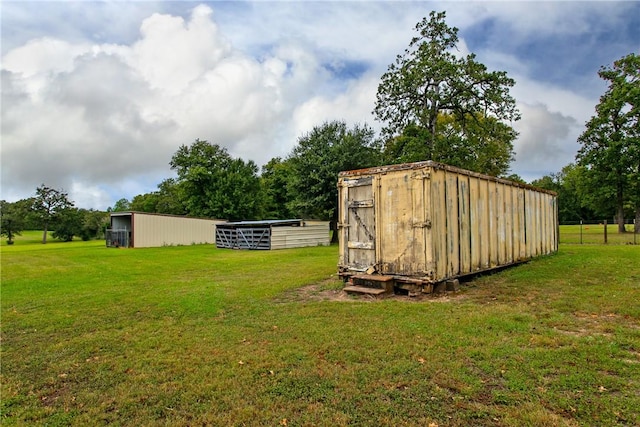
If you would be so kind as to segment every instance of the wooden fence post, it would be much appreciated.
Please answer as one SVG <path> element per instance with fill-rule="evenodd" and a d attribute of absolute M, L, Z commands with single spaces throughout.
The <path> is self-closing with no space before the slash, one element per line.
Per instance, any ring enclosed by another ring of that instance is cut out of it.
<path fill-rule="evenodd" d="M 583 244 L 583 221 L 581 218 L 580 223 L 580 244 Z"/>
<path fill-rule="evenodd" d="M 607 220 L 604 220 L 604 242 L 606 245 L 608 241 L 607 230 Z"/>

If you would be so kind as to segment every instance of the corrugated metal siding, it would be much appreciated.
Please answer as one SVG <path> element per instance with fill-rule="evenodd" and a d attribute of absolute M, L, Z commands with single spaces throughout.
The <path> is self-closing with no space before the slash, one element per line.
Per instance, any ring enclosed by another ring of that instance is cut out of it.
<path fill-rule="evenodd" d="M 556 251 L 558 243 L 556 198 L 555 194 L 529 186 L 494 178 L 432 162 L 415 163 L 340 173 L 339 182 L 339 212 L 341 236 L 339 264 L 341 269 L 418 277 L 435 282 L 459 276 L 511 264 Z M 362 256 L 364 247 L 374 247 L 375 251 Z M 363 203 L 370 193 L 370 203 Z"/>
<path fill-rule="evenodd" d="M 293 226 L 272 227 L 271 232 L 271 249 L 278 249 L 293 248 L 315 246 L 325 246 L 329 245 L 329 222 L 306 221 L 303 226 Z"/>
<path fill-rule="evenodd" d="M 437 197 L 431 200 L 432 210 L 440 213 L 435 215 L 431 234 L 433 257 L 436 261 L 433 265 L 434 280 L 441 280 L 523 261 L 536 256 L 557 251 L 557 234 L 556 199 L 554 195 L 529 188 L 523 188 L 513 183 L 475 175 L 468 175 L 454 169 L 433 169 L 431 173 L 431 184 Z"/>
<path fill-rule="evenodd" d="M 221 222 L 216 220 L 173 216 L 153 215 L 135 212 L 132 215 L 133 239 L 133 246 L 138 248 L 147 247 L 153 247 L 177 245 L 185 245 L 211 243 L 215 242 L 215 224 Z"/>

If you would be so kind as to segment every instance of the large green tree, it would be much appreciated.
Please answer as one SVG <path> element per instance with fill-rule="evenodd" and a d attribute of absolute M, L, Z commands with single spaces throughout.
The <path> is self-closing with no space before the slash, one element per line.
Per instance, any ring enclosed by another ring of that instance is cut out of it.
<path fill-rule="evenodd" d="M 290 162 L 279 157 L 270 160 L 267 164 L 263 165 L 261 173 L 261 184 L 265 198 L 264 211 L 264 217 L 271 219 L 286 219 L 296 215 L 291 210 L 289 205 L 290 199 L 289 190 L 289 186 L 292 170 Z"/>
<path fill-rule="evenodd" d="M 291 177 L 289 185 L 291 200 L 290 204 L 291 210 L 300 216 L 319 219 L 330 220 L 332 229 L 335 230 L 337 221 L 337 179 L 340 171 L 363 168 L 378 165 L 380 160 L 380 152 L 372 129 L 366 125 L 356 125 L 349 129 L 344 121 L 332 121 L 313 128 L 310 132 L 299 138 L 297 143 L 288 159 L 291 169 Z M 333 233 L 334 241 L 337 237 L 337 233 Z"/>
<path fill-rule="evenodd" d="M 189 146 L 183 144 L 173 156 L 170 163 L 172 169 L 178 172 L 176 182 L 180 187 L 187 213 L 194 216 L 230 219 L 228 220 L 254 219 L 259 215 L 262 204 L 262 195 L 260 191 L 260 182 L 257 174 L 258 168 L 253 161 L 244 162 L 241 158 L 232 158 L 225 148 L 198 139 Z"/>
<path fill-rule="evenodd" d="M 512 142 L 516 133 L 505 123 L 520 119 L 514 98 L 508 92 L 515 82 L 502 71 L 490 71 L 471 54 L 462 57 L 456 56 L 453 52 L 458 42 L 458 28 L 447 26 L 444 12 L 431 12 L 429 18 L 425 18 L 416 25 L 417 36 L 412 39 L 404 54 L 398 55 L 381 79 L 373 112 L 377 119 L 385 124 L 383 135 L 387 141 L 403 134 L 408 127 L 424 129 L 420 136 L 425 147 L 420 153 L 424 160 L 437 158 L 445 163 L 460 163 L 455 149 L 443 149 L 449 141 L 446 137 L 454 130 L 455 140 L 450 144 L 463 145 L 470 154 L 476 153 L 480 147 L 490 152 L 497 147 L 496 141 L 502 141 L 500 156 L 510 162 L 512 155 Z M 504 167 L 493 165 L 488 170 L 495 174 L 507 172 Z"/>
<path fill-rule="evenodd" d="M 130 204 L 130 209 L 134 211 L 180 215 L 184 215 L 188 213 L 184 203 L 184 193 L 181 186 L 173 178 L 169 178 L 162 181 L 158 186 L 158 190 L 153 192 L 138 195 L 133 198 Z"/>
<path fill-rule="evenodd" d="M 140 212 L 157 213 L 158 196 L 157 192 L 146 193 L 137 195 L 133 197 L 130 203 L 130 210 Z"/>
<path fill-rule="evenodd" d="M 82 225 L 79 236 L 85 241 L 97 238 L 104 238 L 104 231 L 110 224 L 110 218 L 108 213 L 91 209 L 88 210 L 84 209 L 79 209 L 82 216 Z"/>
<path fill-rule="evenodd" d="M 20 235 L 24 228 L 24 222 L 25 212 L 21 210 L 19 204 L 6 202 L 5 200 L 0 200 L 0 236 L 4 236 L 7 237 L 7 244 L 12 245 L 14 242 L 14 237 Z"/>
<path fill-rule="evenodd" d="M 602 67 L 598 73 L 600 77 L 608 82 L 608 87 L 596 107 L 596 114 L 587 122 L 585 130 L 578 139 L 582 146 L 577 155 L 578 163 L 586 168 L 585 175 L 586 179 L 593 183 L 592 190 L 596 198 L 593 202 L 599 205 L 611 206 L 615 212 L 619 232 L 624 232 L 625 205 L 632 205 L 635 211 L 637 228 L 640 221 L 640 56 L 632 53 L 614 62 L 613 67 Z"/>
<path fill-rule="evenodd" d="M 462 168 L 494 176 L 506 176 L 513 158 L 513 142 L 517 135 L 513 129 L 491 117 L 478 116 L 474 119 L 468 117 L 464 123 L 456 119 L 454 115 L 441 113 L 438 118 L 438 130 L 432 150 L 424 143 L 430 139 L 429 131 L 417 125 L 411 124 L 404 128 L 401 134 L 386 141 L 383 152 L 383 162 L 388 163 L 398 163 L 419 161 L 429 159 Z"/>
<path fill-rule="evenodd" d="M 108 211 L 113 212 L 122 212 L 131 210 L 131 208 L 129 200 L 125 198 L 120 198 L 122 199 L 117 200 L 113 207 L 109 208 Z"/>
<path fill-rule="evenodd" d="M 52 236 L 56 239 L 67 242 L 72 241 L 75 236 L 80 236 L 82 232 L 84 216 L 82 211 L 80 209 L 73 207 L 69 207 L 59 211 L 55 223 L 53 226 L 54 230 Z"/>
<path fill-rule="evenodd" d="M 585 179 L 583 167 L 572 163 L 566 166 L 559 172 L 544 176 L 540 179 L 534 180 L 531 184 L 537 187 L 554 191 L 557 193 L 559 222 L 565 222 L 595 219 L 607 214 L 600 211 L 595 211 L 591 208 L 590 197 L 594 194 L 590 190 Z"/>
<path fill-rule="evenodd" d="M 52 236 L 57 239 L 67 242 L 71 241 L 77 236 L 86 241 L 104 236 L 104 231 L 109 225 L 109 213 L 93 210 L 88 210 L 80 208 L 70 207 L 60 211 L 51 226 L 53 230 Z"/>
<path fill-rule="evenodd" d="M 453 114 L 441 114 L 438 119 L 438 132 L 436 136 L 432 158 L 433 160 L 494 176 L 506 176 L 513 158 L 513 142 L 517 135 L 513 128 L 491 116 L 485 116 L 481 114 L 467 115 L 461 120 Z"/>
<path fill-rule="evenodd" d="M 169 178 L 162 181 L 158 186 L 157 197 L 156 212 L 160 213 L 178 215 L 183 215 L 187 214 L 187 209 L 185 205 L 185 195 L 181 186 L 174 178 Z"/>
<path fill-rule="evenodd" d="M 49 226 L 53 220 L 57 218 L 59 213 L 74 206 L 73 202 L 68 199 L 68 194 L 62 190 L 54 189 L 43 184 L 36 189 L 36 195 L 33 201 L 32 210 L 36 215 L 43 230 L 42 244 L 46 243 Z"/>

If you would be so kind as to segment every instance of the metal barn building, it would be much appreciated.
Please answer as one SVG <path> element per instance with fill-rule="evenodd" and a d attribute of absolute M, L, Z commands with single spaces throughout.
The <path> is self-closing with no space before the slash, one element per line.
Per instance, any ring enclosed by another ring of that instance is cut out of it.
<path fill-rule="evenodd" d="M 299 219 L 277 220 L 230 222 L 216 225 L 216 246 L 219 248 L 265 250 L 293 248 L 315 246 L 326 246 L 330 244 L 329 222 L 321 221 L 306 221 Z"/>
<path fill-rule="evenodd" d="M 110 216 L 110 228 L 106 233 L 106 246 L 111 247 L 133 247 L 138 248 L 211 243 L 215 242 L 215 225 L 224 221 L 220 220 L 196 218 L 182 216 L 136 212 L 112 212 Z"/>
<path fill-rule="evenodd" d="M 472 172 L 430 161 L 341 172 L 338 179 L 340 244 L 338 273 L 353 285 L 346 288 L 380 288 L 389 293 L 394 287 L 414 292 L 431 292 L 435 284 L 458 277 L 526 261 L 536 256 L 553 253 L 558 249 L 558 229 L 557 202 L 555 193 L 527 185 Z"/>

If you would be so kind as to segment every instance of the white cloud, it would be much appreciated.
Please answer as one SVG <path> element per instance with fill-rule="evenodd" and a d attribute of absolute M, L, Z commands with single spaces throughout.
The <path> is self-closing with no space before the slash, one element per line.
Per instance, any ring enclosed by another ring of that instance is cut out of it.
<path fill-rule="evenodd" d="M 25 78 L 40 74 L 67 72 L 72 70 L 75 58 L 83 54 L 89 50 L 90 46 L 86 44 L 74 45 L 61 40 L 46 37 L 29 41 L 23 46 L 16 48 L 3 57 L 3 69 L 20 74 Z"/>
<path fill-rule="evenodd" d="M 74 62 L 76 58 L 90 50 L 90 45 L 86 44 L 74 45 L 61 40 L 47 37 L 30 41 L 26 44 L 11 51 L 2 58 L 2 69 L 12 73 L 16 78 L 12 79 L 15 86 L 23 91 L 36 101 L 40 101 L 41 91 L 46 90 L 52 75 L 72 71 L 74 67 Z"/>
<path fill-rule="evenodd" d="M 174 16 L 155 14 L 143 21 L 141 27 L 141 34 L 142 38 L 133 45 L 128 55 L 131 64 L 149 84 L 154 89 L 158 89 L 173 95 L 179 94 L 188 87 L 190 83 L 198 78 L 205 72 L 216 66 L 222 59 L 231 54 L 231 44 L 220 35 L 217 26 L 212 20 L 212 11 L 209 7 L 200 5 L 194 9 L 189 21 L 185 22 L 183 18 Z"/>
<path fill-rule="evenodd" d="M 315 126 L 327 121 L 343 120 L 350 124 L 367 124 L 375 129 L 379 128 L 379 124 L 373 122 L 373 116 L 371 112 L 375 103 L 377 87 L 379 82 L 379 76 L 369 74 L 358 80 L 351 82 L 344 93 L 334 97 L 315 96 L 298 107 L 294 113 L 293 118 L 294 128 L 297 134 L 301 135 L 309 131 Z"/>
<path fill-rule="evenodd" d="M 77 207 L 94 206 L 108 206 L 112 204 L 111 197 L 107 191 L 96 185 L 91 185 L 87 186 L 83 181 L 73 181 L 69 193 L 69 197 Z"/>
<path fill-rule="evenodd" d="M 557 86 L 534 81 L 528 78 L 521 76 L 515 76 L 516 84 L 512 92 L 516 99 L 522 99 L 531 104 L 538 103 L 547 105 L 550 111 L 562 113 L 564 115 L 572 117 L 581 125 L 585 123 L 595 112 L 595 106 L 598 102 L 598 98 L 588 98 L 584 96 Z"/>
<path fill-rule="evenodd" d="M 545 104 L 519 104 L 524 119 L 520 122 L 516 123 L 514 127 L 519 132 L 519 136 L 513 147 L 516 153 L 516 161 L 513 168 L 516 173 L 520 174 L 526 179 L 556 172 L 573 160 L 577 149 L 576 140 L 580 131 L 576 118 L 551 111 Z"/>
<path fill-rule="evenodd" d="M 584 124 L 593 115 L 598 99 L 591 99 L 568 90 L 554 85 L 534 81 L 524 76 L 515 75 L 516 84 L 511 93 L 518 101 L 518 106 L 523 118 L 514 124 L 514 128 L 520 133 L 514 144 L 516 158 L 511 169 L 528 181 L 559 171 L 568 164 L 575 161 L 575 156 L 579 147 L 577 140 L 584 129 Z"/>

